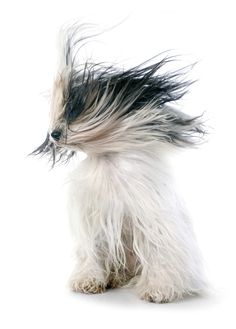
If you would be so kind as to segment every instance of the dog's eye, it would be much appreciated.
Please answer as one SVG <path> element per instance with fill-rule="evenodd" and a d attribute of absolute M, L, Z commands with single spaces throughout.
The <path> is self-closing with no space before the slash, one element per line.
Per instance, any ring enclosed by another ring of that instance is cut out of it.
<path fill-rule="evenodd" d="M 51 134 L 51 136 L 54 140 L 58 141 L 60 139 L 61 135 L 62 132 L 59 130 L 54 130 Z"/>

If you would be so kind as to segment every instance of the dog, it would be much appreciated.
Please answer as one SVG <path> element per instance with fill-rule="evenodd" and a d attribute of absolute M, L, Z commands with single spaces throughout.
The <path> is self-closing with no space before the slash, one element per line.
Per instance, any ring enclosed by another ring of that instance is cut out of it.
<path fill-rule="evenodd" d="M 195 146 L 202 141 L 205 131 L 202 116 L 192 117 L 176 109 L 172 104 L 185 94 L 191 81 L 183 81 L 181 70 L 172 72 L 160 73 L 173 58 L 169 55 L 153 63 L 149 61 L 129 69 L 120 69 L 114 66 L 85 61 L 82 65 L 79 60 L 79 50 L 89 37 L 81 37 L 78 26 L 69 28 L 64 32 L 58 72 L 53 88 L 51 105 L 49 129 L 45 141 L 32 154 L 49 155 L 53 165 L 59 162 L 67 162 L 80 151 L 87 153 L 87 158 L 78 164 L 69 176 L 71 182 L 69 191 L 70 215 L 72 230 L 77 245 L 76 258 L 77 263 L 70 280 L 71 289 L 76 292 L 89 293 L 100 293 L 109 288 L 133 286 L 142 299 L 158 303 L 169 302 L 204 291 L 206 284 L 201 258 L 189 217 L 182 202 L 175 191 L 168 160 L 177 149 Z"/>

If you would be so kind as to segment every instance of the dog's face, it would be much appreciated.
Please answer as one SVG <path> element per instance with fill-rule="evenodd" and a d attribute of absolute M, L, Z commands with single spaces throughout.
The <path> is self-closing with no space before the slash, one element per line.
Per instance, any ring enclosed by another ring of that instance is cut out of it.
<path fill-rule="evenodd" d="M 110 80 L 111 76 L 102 77 L 99 71 L 86 67 L 83 71 L 67 69 L 60 73 L 54 84 L 51 107 L 49 139 L 58 147 L 67 149 L 91 151 L 95 152 L 96 144 L 98 153 L 102 147 L 114 133 L 118 133 L 118 131 L 121 127 L 122 120 L 119 120 L 118 108 L 118 99 L 114 97 L 112 84 Z"/>
<path fill-rule="evenodd" d="M 72 38 L 68 38 L 64 46 L 63 55 L 65 53 L 64 64 L 60 69 L 57 77 L 54 83 L 51 102 L 50 123 L 46 139 L 42 145 L 35 150 L 34 154 L 49 154 L 54 163 L 60 160 L 68 160 L 79 150 L 94 154 L 128 151 L 138 148 L 142 148 L 148 143 L 170 143 L 182 146 L 195 143 L 194 137 L 204 132 L 197 118 L 191 118 L 176 111 L 172 111 L 166 104 L 177 100 L 183 96 L 189 83 L 179 79 L 181 73 L 158 74 L 160 68 L 173 59 L 169 57 L 148 66 L 141 65 L 134 67 L 127 71 L 88 62 L 83 65 L 76 65 L 76 57 L 72 55 L 74 44 Z"/>

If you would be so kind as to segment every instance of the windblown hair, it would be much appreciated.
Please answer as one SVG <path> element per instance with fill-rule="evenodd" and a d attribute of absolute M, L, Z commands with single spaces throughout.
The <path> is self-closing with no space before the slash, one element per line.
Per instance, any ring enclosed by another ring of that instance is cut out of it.
<path fill-rule="evenodd" d="M 84 42 L 88 37 L 78 39 L 77 34 L 77 29 L 69 29 L 65 35 L 63 54 L 60 67 L 54 86 L 52 101 L 50 132 L 61 136 L 50 141 L 49 133 L 43 144 L 33 152 L 37 154 L 41 153 L 50 154 L 53 161 L 67 160 L 74 155 L 76 150 L 82 150 L 88 153 L 103 154 L 113 152 L 118 152 L 135 148 L 142 148 L 149 143 L 168 143 L 183 147 L 198 144 L 205 132 L 200 117 L 191 117 L 172 108 L 168 105 L 178 100 L 187 92 L 187 88 L 192 82 L 184 81 L 183 70 L 179 70 L 171 73 L 160 74 L 159 71 L 168 63 L 174 60 L 174 56 L 166 56 L 156 63 L 152 64 L 148 61 L 128 70 L 122 70 L 110 65 L 105 65 L 88 62 L 79 64 L 77 45 Z"/>
<path fill-rule="evenodd" d="M 97 292 L 109 286 L 116 286 L 125 282 L 131 278 L 143 298 L 155 301 L 169 301 L 201 290 L 204 285 L 198 252 L 190 224 L 185 211 L 173 190 L 173 183 L 170 177 L 164 155 L 170 152 L 172 148 L 193 146 L 199 143 L 205 133 L 201 117 L 191 117 L 173 108 L 172 104 L 183 96 L 191 82 L 185 80 L 182 70 L 166 73 L 161 73 L 167 64 L 175 59 L 171 56 L 166 56 L 153 64 L 153 59 L 127 70 L 111 65 L 90 62 L 80 63 L 79 57 L 80 49 L 89 37 L 78 37 L 80 29 L 73 27 L 65 32 L 58 74 L 54 84 L 50 118 L 50 125 L 46 140 L 32 153 L 49 155 L 54 165 L 57 161 L 67 161 L 78 151 L 83 151 L 89 155 L 71 175 L 71 189 L 70 198 L 71 222 L 78 246 L 78 266 L 72 278 L 72 288 L 77 291 L 90 292 Z"/>

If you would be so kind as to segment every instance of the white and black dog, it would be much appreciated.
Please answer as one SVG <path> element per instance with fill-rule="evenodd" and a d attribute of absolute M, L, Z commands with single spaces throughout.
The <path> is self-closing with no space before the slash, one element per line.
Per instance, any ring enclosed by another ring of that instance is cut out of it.
<path fill-rule="evenodd" d="M 49 155 L 54 165 L 57 161 L 67 161 L 79 151 L 85 152 L 87 156 L 71 174 L 70 202 L 71 222 L 77 245 L 77 265 L 71 279 L 71 287 L 75 292 L 92 293 L 100 293 L 107 289 L 128 285 L 134 286 L 142 299 L 155 302 L 168 302 L 201 292 L 206 287 L 198 249 L 188 216 L 174 189 L 167 158 L 175 149 L 197 145 L 205 133 L 201 117 L 191 117 L 173 108 L 171 103 L 182 98 L 190 82 L 183 81 L 181 71 L 169 73 L 160 73 L 164 65 L 174 58 L 166 57 L 153 64 L 148 61 L 127 70 L 87 61 L 82 65 L 78 58 L 79 49 L 87 37 L 80 37 L 80 28 L 72 27 L 65 32 L 58 74 L 54 84 L 52 96 L 50 123 L 46 141 L 32 153 Z"/>

